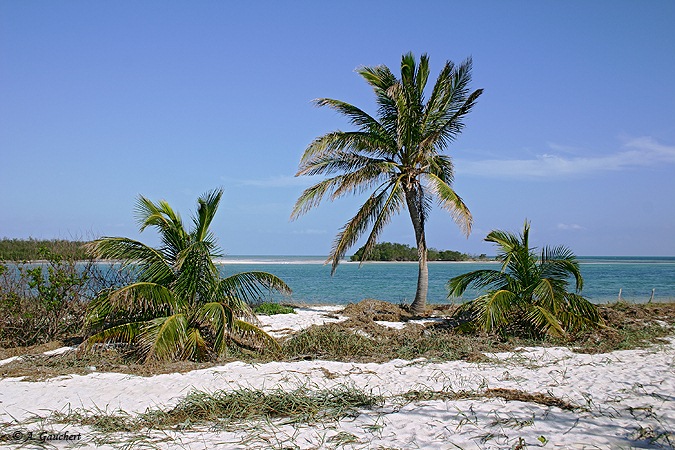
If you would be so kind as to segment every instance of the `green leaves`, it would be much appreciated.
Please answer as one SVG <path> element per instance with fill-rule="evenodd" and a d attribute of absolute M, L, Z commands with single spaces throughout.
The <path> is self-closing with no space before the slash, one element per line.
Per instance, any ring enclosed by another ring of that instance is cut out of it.
<path fill-rule="evenodd" d="M 458 66 L 448 60 L 439 75 L 427 102 L 425 93 L 430 73 L 428 56 L 423 53 L 418 63 L 412 53 L 402 55 L 399 80 L 386 66 L 363 67 L 356 70 L 373 89 L 378 106 L 377 115 L 373 116 L 355 106 L 340 100 L 324 98 L 316 100 L 317 106 L 326 106 L 347 117 L 356 130 L 347 132 L 333 131 L 317 138 L 309 145 L 302 156 L 296 176 L 307 175 L 327 175 L 331 177 L 306 189 L 297 200 L 291 215 L 292 221 L 317 206 L 326 195 L 332 200 L 348 194 L 372 193 L 354 216 L 348 221 L 337 235 L 327 262 L 331 260 L 334 271 L 347 250 L 371 227 L 365 250 L 372 248 L 383 227 L 403 208 L 407 208 L 414 228 L 420 255 L 420 265 L 426 262 L 426 244 L 424 236 L 424 225 L 435 196 L 441 207 L 450 213 L 454 220 L 467 235 L 471 230 L 472 219 L 468 208 L 452 188 L 453 168 L 449 157 L 440 154 L 464 127 L 463 120 L 483 91 L 468 92 L 468 84 L 471 78 L 471 59 Z M 416 309 L 421 310 L 426 300 L 426 290 L 419 290 L 415 301 Z M 425 280 L 417 285 L 426 286 Z"/>
<path fill-rule="evenodd" d="M 150 225 L 159 231 L 163 246 L 158 250 L 133 240 L 121 237 L 106 237 L 90 243 L 90 247 L 98 256 L 120 260 L 126 265 L 135 264 L 138 269 L 138 281 L 115 290 L 101 292 L 91 304 L 87 316 L 87 323 L 94 329 L 101 329 L 82 344 L 85 351 L 97 343 L 118 342 L 134 345 L 143 358 L 168 360 L 179 358 L 198 360 L 225 352 L 233 334 L 254 338 L 259 344 L 277 346 L 276 342 L 262 330 L 246 321 L 256 319 L 248 304 L 272 290 L 287 294 L 291 289 L 276 276 L 263 272 L 246 272 L 222 278 L 212 259 L 218 255 L 216 241 L 210 227 L 223 194 L 221 189 L 208 192 L 199 198 L 197 212 L 192 219 L 193 229 L 186 230 L 179 214 L 174 211 L 166 201 L 154 202 L 140 196 L 136 211 L 142 231 Z"/>
<path fill-rule="evenodd" d="M 575 292 L 581 292 L 583 281 L 576 258 L 568 248 L 561 246 L 544 248 L 539 258 L 529 246 L 530 223 L 526 221 L 521 235 L 498 230 L 492 231 L 485 240 L 498 245 L 498 259 L 502 262 L 501 270 L 482 270 L 470 272 L 453 278 L 447 283 L 451 296 L 461 296 L 470 286 L 480 290 L 487 288 L 489 292 L 463 305 L 460 312 L 467 313 L 476 327 L 486 332 L 505 332 L 511 326 L 525 327 L 526 332 L 539 336 L 546 335 L 562 336 L 585 327 L 601 325 L 602 320 L 596 307 L 577 293 L 568 293 L 569 279 L 575 279 Z"/>

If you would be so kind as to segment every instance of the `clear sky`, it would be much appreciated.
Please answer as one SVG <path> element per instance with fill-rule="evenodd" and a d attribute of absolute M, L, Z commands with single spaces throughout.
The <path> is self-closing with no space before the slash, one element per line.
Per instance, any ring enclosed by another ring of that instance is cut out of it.
<path fill-rule="evenodd" d="M 290 211 L 300 192 L 314 180 L 294 177 L 302 150 L 317 136 L 350 125 L 332 110 L 315 108 L 310 101 L 320 97 L 338 98 L 375 113 L 373 92 L 353 70 L 359 66 L 386 64 L 397 74 L 403 52 L 429 53 L 433 80 L 446 59 L 460 62 L 471 55 L 474 63 L 472 88 L 486 90 L 467 119 L 465 131 L 448 150 L 456 165 L 455 188 L 471 209 L 476 224 L 469 240 L 463 237 L 448 215 L 437 209 L 430 218 L 426 234 L 430 247 L 490 254 L 493 248 L 482 240 L 491 229 L 520 230 L 525 219 L 531 220 L 534 244 L 566 244 L 578 255 L 675 255 L 675 1 L 391 1 L 199 1 L 117 1 L 113 2 L 0 0 L 0 238 L 90 238 L 104 235 L 137 237 L 153 245 L 157 242 L 152 230 L 139 234 L 133 211 L 138 194 L 169 201 L 187 219 L 201 193 L 220 186 L 226 191 L 213 228 L 227 254 L 327 255 L 337 230 L 354 214 L 361 198 L 348 198 L 324 204 L 292 223 Z M 403 214 L 384 233 L 383 240 L 414 244 L 411 220 Z"/>

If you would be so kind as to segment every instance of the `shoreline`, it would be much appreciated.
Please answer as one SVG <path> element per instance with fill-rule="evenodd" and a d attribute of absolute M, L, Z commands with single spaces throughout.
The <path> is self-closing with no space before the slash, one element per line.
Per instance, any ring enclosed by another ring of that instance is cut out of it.
<path fill-rule="evenodd" d="M 327 265 L 327 257 L 315 255 L 228 255 L 224 257 L 215 258 L 213 262 L 219 265 L 234 264 L 310 264 Z M 580 265 L 609 264 L 641 264 L 675 264 L 675 256 L 576 256 Z M 473 259 L 456 261 L 436 260 L 426 262 L 430 264 L 443 263 L 473 264 L 487 263 L 485 264 L 500 263 L 493 256 L 486 259 Z M 391 261 L 368 260 L 363 262 L 344 259 L 339 264 L 418 264 L 417 260 Z M 0 264 L 44 264 L 50 261 L 43 259 L 21 261 L 9 260 L 0 260 Z M 113 259 L 83 259 L 74 261 L 80 263 L 92 262 L 97 263 L 120 263 L 124 261 Z"/>

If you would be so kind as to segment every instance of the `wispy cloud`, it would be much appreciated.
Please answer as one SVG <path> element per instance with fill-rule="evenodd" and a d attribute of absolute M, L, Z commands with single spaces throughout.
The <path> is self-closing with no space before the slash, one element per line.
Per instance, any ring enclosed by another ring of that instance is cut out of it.
<path fill-rule="evenodd" d="M 544 153 L 530 159 L 518 159 L 506 160 L 494 159 L 475 161 L 457 160 L 455 164 L 456 169 L 459 174 L 501 178 L 524 177 L 537 178 L 562 177 L 578 175 L 584 175 L 606 171 L 617 171 L 663 164 L 675 164 L 675 146 L 664 145 L 649 137 L 641 137 L 628 140 L 624 143 L 622 150 L 611 154 L 591 156 L 561 156 L 559 152 L 569 153 L 570 148 L 549 143 L 550 150 L 558 150 L 558 154 Z"/>
<path fill-rule="evenodd" d="M 568 224 L 560 223 L 558 224 L 557 225 L 557 229 L 567 231 L 577 231 L 582 230 L 585 228 L 577 224 Z"/>
<path fill-rule="evenodd" d="M 295 230 L 292 232 L 293 234 L 304 235 L 319 235 L 326 234 L 328 230 L 314 229 L 303 229 L 301 230 Z"/>

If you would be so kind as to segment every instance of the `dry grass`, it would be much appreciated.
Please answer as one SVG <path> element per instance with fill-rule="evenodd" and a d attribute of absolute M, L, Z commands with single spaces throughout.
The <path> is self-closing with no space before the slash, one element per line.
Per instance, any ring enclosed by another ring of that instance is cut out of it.
<path fill-rule="evenodd" d="M 240 388 L 233 390 L 221 390 L 213 392 L 193 391 L 184 397 L 175 407 L 168 409 L 155 408 L 139 414 L 129 414 L 123 411 L 111 411 L 78 409 L 65 412 L 55 412 L 49 417 L 45 418 L 48 423 L 64 423 L 90 426 L 96 431 L 108 433 L 168 429 L 182 430 L 199 428 L 207 426 L 212 429 L 235 427 L 242 422 L 255 421 L 267 421 L 275 419 L 286 419 L 292 421 L 287 423 L 310 423 L 318 421 L 336 421 L 348 416 L 355 416 L 359 414 L 359 410 L 375 408 L 383 404 L 385 398 L 351 386 L 339 385 L 327 390 L 313 390 L 303 386 L 290 391 L 279 388 L 271 390 Z"/>
<path fill-rule="evenodd" d="M 605 353 L 617 350 L 624 350 L 643 347 L 661 342 L 664 337 L 672 335 L 675 324 L 675 303 L 634 304 L 622 302 L 599 306 L 600 313 L 606 323 L 607 327 L 587 331 L 571 337 L 566 343 L 576 351 L 587 353 Z"/>
<path fill-rule="evenodd" d="M 620 303 L 599 306 L 607 327 L 592 330 L 561 340 L 528 340 L 515 337 L 505 338 L 492 335 L 460 333 L 457 324 L 449 320 L 423 325 L 409 322 L 402 330 L 379 325 L 376 321 L 409 321 L 414 318 L 405 307 L 375 300 L 365 300 L 358 303 L 349 305 L 338 314 L 349 317 L 346 321 L 320 326 L 314 326 L 290 336 L 282 341 L 282 351 L 257 353 L 234 347 L 223 357 L 206 363 L 182 362 L 141 364 L 130 354 L 113 349 L 102 350 L 85 355 L 74 352 L 51 356 L 41 355 L 45 351 L 60 347 L 63 342 L 55 342 L 30 348 L 0 349 L 1 359 L 17 355 L 26 355 L 20 359 L 0 366 L 0 377 L 25 377 L 29 381 L 69 374 L 85 374 L 93 371 L 126 373 L 144 376 L 162 373 L 185 372 L 238 360 L 261 362 L 276 360 L 293 361 L 315 359 L 362 362 L 382 362 L 394 359 L 413 359 L 422 357 L 432 360 L 451 360 L 484 361 L 486 353 L 509 351 L 521 346 L 566 346 L 580 352 L 600 353 L 648 346 L 673 333 L 675 325 L 675 303 L 634 304 Z M 449 305 L 433 305 L 428 312 L 428 316 L 449 317 L 456 307 Z"/>
<path fill-rule="evenodd" d="M 420 390 L 412 390 L 404 393 L 399 397 L 406 403 L 418 401 L 439 400 L 452 400 L 485 399 L 499 398 L 507 401 L 518 401 L 526 403 L 532 403 L 547 406 L 553 406 L 565 410 L 571 411 L 580 409 L 579 406 L 553 396 L 547 393 L 529 393 L 518 389 L 496 388 L 473 391 L 442 391 Z"/>

